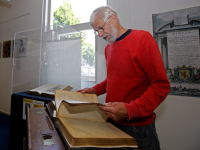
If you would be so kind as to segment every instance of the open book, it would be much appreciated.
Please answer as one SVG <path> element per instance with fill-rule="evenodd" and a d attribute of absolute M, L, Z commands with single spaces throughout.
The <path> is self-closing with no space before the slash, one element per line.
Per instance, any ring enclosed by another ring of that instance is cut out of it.
<path fill-rule="evenodd" d="M 51 98 L 55 97 L 55 90 L 64 90 L 69 91 L 73 89 L 72 87 L 68 85 L 64 85 L 50 84 L 45 84 L 45 85 L 38 87 L 27 92 L 29 94 L 38 95 L 46 97 L 53 97 Z"/>
<path fill-rule="evenodd" d="M 83 94 L 79 92 L 68 91 L 56 90 L 55 101 L 56 107 L 53 108 L 57 110 L 56 119 L 56 123 L 64 140 L 65 144 L 72 148 L 89 147 L 100 148 L 123 147 L 137 147 L 135 139 L 122 131 L 110 123 L 106 122 L 107 116 L 96 106 L 99 105 L 96 94 Z"/>

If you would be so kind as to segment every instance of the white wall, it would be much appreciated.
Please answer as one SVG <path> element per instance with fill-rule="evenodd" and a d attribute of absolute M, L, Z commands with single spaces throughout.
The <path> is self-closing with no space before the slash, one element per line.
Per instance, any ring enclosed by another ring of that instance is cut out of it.
<path fill-rule="evenodd" d="M 161 150 L 195 150 L 200 149 L 200 145 L 199 141 L 200 137 L 200 133 L 199 129 L 200 125 L 200 121 L 199 117 L 200 111 L 199 107 L 200 105 L 200 98 L 175 96 L 169 95 L 166 99 L 155 111 L 157 115 L 156 124 L 158 135 L 160 139 L 161 145 Z M 152 35 L 152 14 L 163 12 L 193 7 L 200 6 L 200 0 L 189 0 L 191 1 L 185 0 L 152 0 L 151 1 L 145 0 L 108 0 L 108 5 L 112 6 L 119 14 L 121 23 L 124 27 L 129 28 L 145 30 L 149 31 Z"/>
<path fill-rule="evenodd" d="M 18 32 L 32 29 L 36 28 L 40 28 L 41 24 L 42 12 L 42 6 L 43 0 L 11 0 L 10 5 L 11 3 L 11 7 L 4 7 L 0 5 L 0 42 L 6 41 L 9 40 L 14 40 L 14 33 Z M 8 58 L 2 58 L 1 56 L 0 61 L 0 111 L 5 113 L 10 114 L 11 89 L 12 68 L 12 57 Z"/>

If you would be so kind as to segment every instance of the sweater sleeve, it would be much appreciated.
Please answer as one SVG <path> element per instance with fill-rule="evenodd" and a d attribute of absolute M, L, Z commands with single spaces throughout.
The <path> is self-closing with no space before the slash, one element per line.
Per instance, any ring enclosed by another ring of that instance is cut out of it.
<path fill-rule="evenodd" d="M 145 73 L 147 77 L 149 85 L 147 89 L 140 97 L 136 99 L 131 101 L 131 103 L 125 103 L 125 105 L 127 109 L 129 117 L 128 120 L 132 119 L 133 118 L 149 116 L 156 108 L 161 103 L 162 103 L 167 96 L 170 90 L 170 86 L 165 70 L 162 58 L 157 44 L 153 37 L 152 37 L 150 33 L 146 32 L 145 33 L 141 38 L 137 58 L 137 62 Z M 131 58 L 132 60 L 136 58 Z"/>
<path fill-rule="evenodd" d="M 97 96 L 101 95 L 105 93 L 106 93 L 106 91 L 107 79 L 105 79 L 105 80 L 98 84 L 97 84 L 93 87 L 95 90 L 97 94 Z"/>

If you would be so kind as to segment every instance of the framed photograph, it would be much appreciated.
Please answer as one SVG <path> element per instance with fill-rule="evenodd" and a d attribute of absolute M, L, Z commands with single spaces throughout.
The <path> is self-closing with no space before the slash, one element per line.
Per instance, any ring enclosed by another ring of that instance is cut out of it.
<path fill-rule="evenodd" d="M 11 40 L 7 41 L 4 41 L 3 44 L 3 58 L 7 58 L 10 57 L 11 45 Z"/>
<path fill-rule="evenodd" d="M 0 59 L 1 57 L 2 47 L 2 43 L 0 41 Z"/>
<path fill-rule="evenodd" d="M 170 83 L 171 90 L 169 94 L 172 95 L 187 96 L 200 97 L 200 6 L 194 7 L 177 10 L 155 14 L 152 15 L 153 23 L 153 34 L 154 38 L 157 42 L 162 56 L 168 79 L 169 79 Z"/>
<path fill-rule="evenodd" d="M 27 55 L 27 38 L 20 38 L 22 39 L 17 39 L 15 40 L 15 44 L 14 57 L 26 57 Z"/>

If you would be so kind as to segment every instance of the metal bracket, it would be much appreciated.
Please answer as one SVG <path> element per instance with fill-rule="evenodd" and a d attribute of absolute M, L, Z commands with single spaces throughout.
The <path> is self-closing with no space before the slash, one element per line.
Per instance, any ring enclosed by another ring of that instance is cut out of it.
<path fill-rule="evenodd" d="M 54 139 L 51 133 L 47 133 L 49 134 L 42 134 L 42 141 L 44 146 L 54 145 L 55 143 Z"/>

